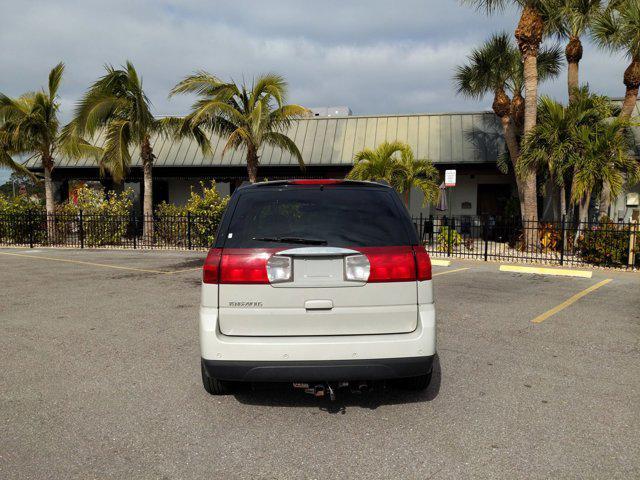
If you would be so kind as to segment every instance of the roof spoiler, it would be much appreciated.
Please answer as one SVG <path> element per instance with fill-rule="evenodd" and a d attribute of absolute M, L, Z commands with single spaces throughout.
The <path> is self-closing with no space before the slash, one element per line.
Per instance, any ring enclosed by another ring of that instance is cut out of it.
<path fill-rule="evenodd" d="M 353 185 L 390 187 L 389 183 L 385 181 L 365 181 L 345 179 L 315 178 L 317 179 L 298 179 L 278 180 L 261 182 L 252 184 L 248 182 L 243 182 L 241 188 L 246 186 L 257 187 L 263 187 L 283 185 L 333 185 L 342 184 Z"/>

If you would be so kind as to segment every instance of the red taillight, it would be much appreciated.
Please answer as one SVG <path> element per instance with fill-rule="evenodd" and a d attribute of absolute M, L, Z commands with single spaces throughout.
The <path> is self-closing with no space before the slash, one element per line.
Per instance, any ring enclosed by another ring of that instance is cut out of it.
<path fill-rule="evenodd" d="M 289 181 L 290 184 L 297 185 L 329 185 L 343 183 L 343 180 L 337 179 L 298 179 Z"/>
<path fill-rule="evenodd" d="M 416 281 L 416 264 L 412 247 L 408 246 L 406 247 L 376 247 L 358 248 L 358 250 L 365 254 L 369 260 L 370 266 L 369 283 L 391 282 Z"/>
<path fill-rule="evenodd" d="M 212 248 L 208 253 L 203 268 L 203 283 L 211 284 L 215 284 L 219 283 L 219 271 L 222 249 L 216 248 Z"/>
<path fill-rule="evenodd" d="M 417 278 L 418 281 L 432 280 L 432 269 L 431 265 L 430 258 L 424 246 L 414 246 L 416 264 Z"/>
<path fill-rule="evenodd" d="M 271 252 L 267 252 L 263 250 L 225 250 L 223 254 L 223 249 L 211 249 L 208 254 L 203 267 L 203 282 L 209 284 L 269 284 L 266 266 L 267 260 L 271 256 Z"/>

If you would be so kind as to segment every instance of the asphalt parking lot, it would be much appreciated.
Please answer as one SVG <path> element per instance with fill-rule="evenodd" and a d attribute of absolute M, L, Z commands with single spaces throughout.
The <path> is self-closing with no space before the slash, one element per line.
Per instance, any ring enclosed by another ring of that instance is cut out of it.
<path fill-rule="evenodd" d="M 455 261 L 449 267 L 434 267 L 440 367 L 429 390 L 420 394 L 392 389 L 341 395 L 333 403 L 279 386 L 262 387 L 229 397 L 210 397 L 201 386 L 197 331 L 201 253 L 167 252 L 0 249 L 0 479 L 176 478 L 318 478 L 640 478 L 640 274 L 597 270 L 590 279 L 498 272 L 498 264 Z M 577 295 L 599 282 L 603 284 L 582 296 Z"/>

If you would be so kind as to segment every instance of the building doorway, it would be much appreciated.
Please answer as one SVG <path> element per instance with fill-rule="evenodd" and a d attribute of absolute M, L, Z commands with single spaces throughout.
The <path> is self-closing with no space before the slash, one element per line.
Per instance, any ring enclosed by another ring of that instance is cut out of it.
<path fill-rule="evenodd" d="M 500 216 L 504 216 L 506 207 L 508 202 L 511 197 L 511 184 L 478 184 L 477 189 L 477 215 L 488 215 L 496 217 Z"/>

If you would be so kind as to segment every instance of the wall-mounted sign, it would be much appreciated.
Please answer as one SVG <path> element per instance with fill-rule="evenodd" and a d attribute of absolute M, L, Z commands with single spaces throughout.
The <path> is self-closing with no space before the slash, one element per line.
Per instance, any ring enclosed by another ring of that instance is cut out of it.
<path fill-rule="evenodd" d="M 445 170 L 445 187 L 454 187 L 456 184 L 456 170 Z"/>

